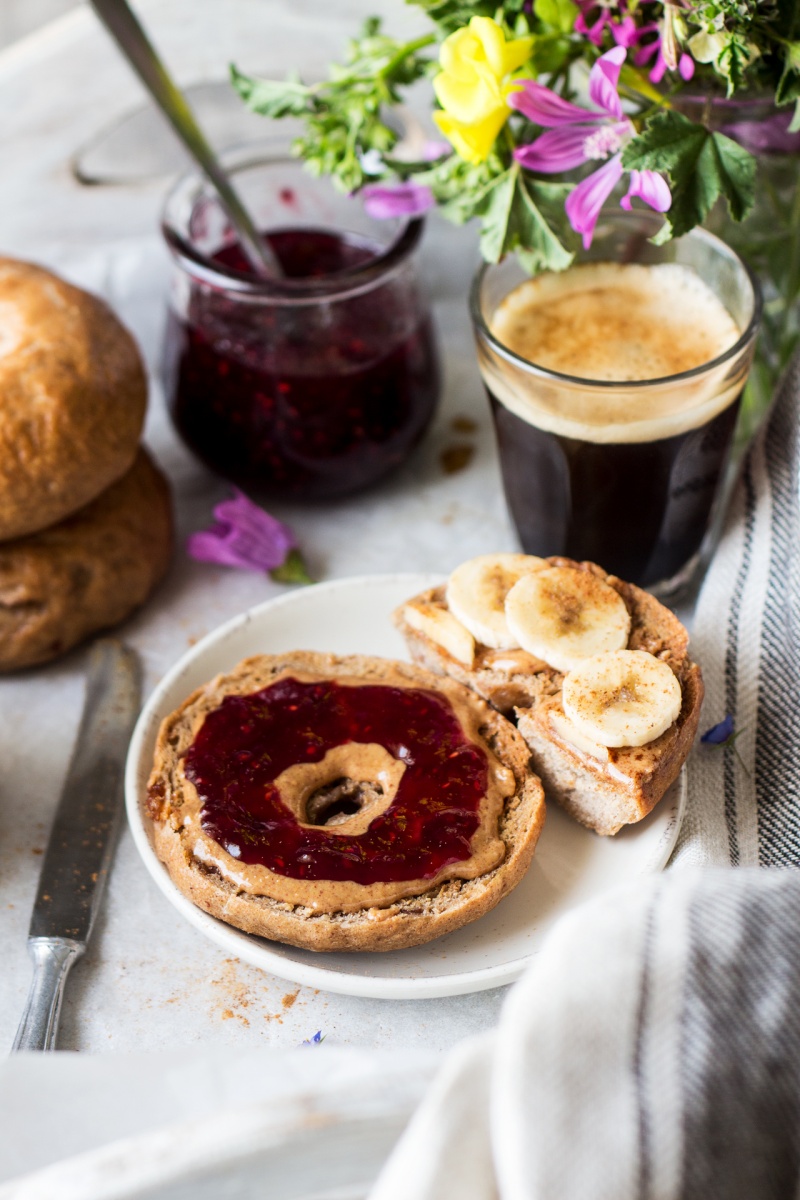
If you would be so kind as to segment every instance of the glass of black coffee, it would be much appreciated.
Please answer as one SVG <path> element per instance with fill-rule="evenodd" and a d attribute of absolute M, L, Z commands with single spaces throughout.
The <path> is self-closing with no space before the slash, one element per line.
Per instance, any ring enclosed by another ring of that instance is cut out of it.
<path fill-rule="evenodd" d="M 725 244 L 702 229 L 659 247 L 649 241 L 662 222 L 655 214 L 603 213 L 590 250 L 580 254 L 568 271 L 529 276 L 513 258 L 480 268 L 470 298 L 481 372 L 492 405 L 506 498 L 525 552 L 594 561 L 626 580 L 665 592 L 673 591 L 693 573 L 717 504 L 759 324 L 761 300 L 758 284 L 745 264 Z"/>

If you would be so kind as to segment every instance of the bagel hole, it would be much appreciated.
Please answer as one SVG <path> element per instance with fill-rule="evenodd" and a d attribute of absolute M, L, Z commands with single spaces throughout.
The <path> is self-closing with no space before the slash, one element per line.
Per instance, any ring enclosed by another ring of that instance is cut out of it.
<path fill-rule="evenodd" d="M 339 777 L 317 788 L 306 800 L 306 823 L 317 826 L 334 826 L 342 823 L 384 797 L 384 790 L 381 784 L 368 781 L 355 780 L 348 777 Z"/>

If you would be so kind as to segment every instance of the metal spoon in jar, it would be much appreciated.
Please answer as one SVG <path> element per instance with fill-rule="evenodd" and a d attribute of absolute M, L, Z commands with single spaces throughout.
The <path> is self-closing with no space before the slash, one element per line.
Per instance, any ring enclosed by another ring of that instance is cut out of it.
<path fill-rule="evenodd" d="M 172 79 L 141 26 L 125 0 L 90 0 L 91 6 L 116 42 L 185 147 L 217 192 L 219 199 L 237 234 L 241 245 L 254 271 L 261 277 L 282 278 L 284 273 L 274 253 L 262 237 L 198 125 L 184 96 Z"/>

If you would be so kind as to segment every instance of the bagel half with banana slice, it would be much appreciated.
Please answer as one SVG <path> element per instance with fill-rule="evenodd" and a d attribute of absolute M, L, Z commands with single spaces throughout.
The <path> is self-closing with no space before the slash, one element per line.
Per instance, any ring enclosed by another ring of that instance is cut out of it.
<path fill-rule="evenodd" d="M 454 570 L 445 585 L 410 598 L 393 616 L 415 662 L 465 684 L 514 721 L 532 751 L 532 766 L 542 780 L 546 793 L 582 824 L 602 835 L 612 835 L 647 816 L 678 776 L 695 738 L 703 696 L 702 672 L 688 655 L 688 633 L 674 614 L 647 592 L 608 573 L 595 564 L 558 557 L 544 558 L 519 554 L 492 554 L 469 560 Z"/>

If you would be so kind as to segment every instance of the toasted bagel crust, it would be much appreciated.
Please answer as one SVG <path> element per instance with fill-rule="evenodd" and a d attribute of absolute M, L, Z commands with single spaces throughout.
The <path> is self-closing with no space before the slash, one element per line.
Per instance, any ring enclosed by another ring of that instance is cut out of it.
<path fill-rule="evenodd" d="M 441 691 L 441 680 L 416 666 L 365 656 L 337 656 L 298 651 L 290 654 L 252 657 L 189 696 L 182 706 L 165 719 L 160 730 L 148 793 L 148 816 L 154 848 L 180 890 L 203 910 L 247 932 L 312 950 L 383 951 L 419 945 L 450 932 L 488 912 L 520 881 L 530 862 L 544 821 L 544 793 L 539 781 L 530 771 L 530 751 L 511 723 L 457 684 L 450 684 L 481 709 L 480 736 L 502 765 L 512 770 L 516 791 L 505 800 L 497 831 L 506 848 L 505 859 L 492 870 L 470 880 L 452 879 L 386 906 L 365 908 L 355 912 L 317 912 L 309 907 L 276 901 L 267 894 L 253 894 L 193 854 L 196 832 L 185 828 L 180 813 L 187 784 L 180 763 L 204 719 L 229 694 L 250 694 L 267 686 L 288 670 L 319 678 L 357 677 L 367 683 L 382 683 L 390 666 L 393 676 L 401 675 L 409 687 Z M 237 863 L 242 879 L 249 867 Z"/>

